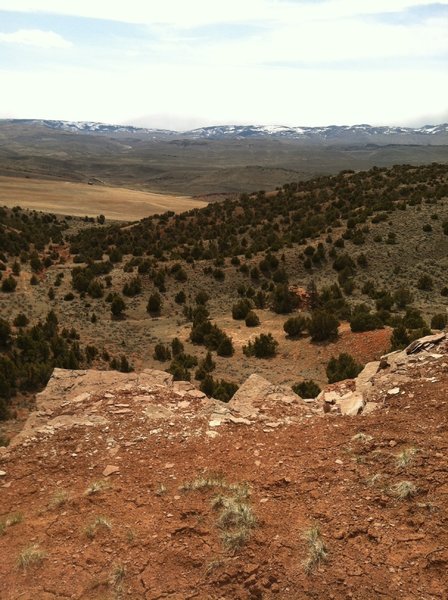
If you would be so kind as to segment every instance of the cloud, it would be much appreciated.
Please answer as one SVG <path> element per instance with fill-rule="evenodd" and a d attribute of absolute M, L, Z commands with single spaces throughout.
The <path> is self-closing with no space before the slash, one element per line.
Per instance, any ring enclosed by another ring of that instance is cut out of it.
<path fill-rule="evenodd" d="M 145 0 L 128 0 L 124 2 L 110 2 L 110 0 L 63 0 L 15 0 L 13 11 L 77 16 L 151 25 L 162 24 L 180 28 L 187 28 L 219 23 L 241 23 L 266 22 L 290 24 L 301 23 L 305 20 L 322 20 L 335 19 L 360 15 L 369 15 L 402 11 L 410 8 L 434 5 L 434 0 L 361 0 L 325 0 L 321 2 L 285 0 L 229 0 L 225 2 L 205 0 L 162 0 L 149 2 Z M 0 10 L 11 11 L 11 0 L 0 0 Z"/>
<path fill-rule="evenodd" d="M 31 46 L 48 49 L 55 48 L 59 48 L 59 49 L 71 47 L 73 44 L 55 32 L 35 29 L 21 29 L 11 33 L 0 33 L 0 42 L 20 45 Z"/>

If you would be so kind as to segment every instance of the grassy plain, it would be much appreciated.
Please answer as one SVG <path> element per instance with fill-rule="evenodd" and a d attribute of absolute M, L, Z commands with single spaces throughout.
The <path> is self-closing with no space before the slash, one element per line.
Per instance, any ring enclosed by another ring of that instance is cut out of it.
<path fill-rule="evenodd" d="M 203 201 L 186 196 L 153 193 L 125 188 L 64 181 L 54 181 L 50 180 L 0 176 L 0 205 L 11 207 L 19 205 L 24 208 L 32 209 L 59 214 L 78 216 L 89 216 L 94 217 L 100 214 L 104 214 L 108 220 L 135 221 L 154 214 L 159 214 L 169 210 L 177 213 L 204 206 Z"/>

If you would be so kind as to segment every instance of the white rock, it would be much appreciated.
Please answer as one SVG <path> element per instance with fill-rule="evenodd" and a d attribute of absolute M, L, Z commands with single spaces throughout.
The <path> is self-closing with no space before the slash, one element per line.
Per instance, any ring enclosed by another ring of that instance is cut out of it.
<path fill-rule="evenodd" d="M 337 406 L 340 408 L 341 414 L 349 416 L 355 416 L 359 414 L 363 409 L 364 405 L 364 400 L 363 395 L 359 392 L 350 392 L 344 396 L 337 402 Z"/>
<path fill-rule="evenodd" d="M 400 390 L 400 388 L 399 387 L 395 387 L 387 391 L 387 394 L 390 395 L 395 395 L 399 394 Z"/>

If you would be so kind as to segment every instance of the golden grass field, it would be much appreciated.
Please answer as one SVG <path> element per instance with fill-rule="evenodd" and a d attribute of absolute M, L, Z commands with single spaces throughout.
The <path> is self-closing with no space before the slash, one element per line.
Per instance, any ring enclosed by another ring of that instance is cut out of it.
<path fill-rule="evenodd" d="M 125 188 L 67 182 L 0 176 L 0 205 L 11 207 L 18 205 L 25 208 L 60 214 L 78 216 L 89 216 L 94 217 L 102 213 L 109 220 L 119 220 L 132 221 L 170 210 L 178 213 L 206 205 L 203 201 L 187 196 L 182 196 L 139 191 Z"/>

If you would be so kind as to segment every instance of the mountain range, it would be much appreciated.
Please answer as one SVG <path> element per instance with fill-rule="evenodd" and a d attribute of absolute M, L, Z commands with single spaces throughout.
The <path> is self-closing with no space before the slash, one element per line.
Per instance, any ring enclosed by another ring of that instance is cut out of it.
<path fill-rule="evenodd" d="M 9 124 L 42 126 L 50 129 L 73 133 L 90 134 L 141 136 L 147 138 L 165 140 L 170 139 L 203 140 L 260 139 L 277 139 L 299 141 L 307 143 L 351 143 L 440 145 L 448 143 L 448 123 L 433 125 L 427 125 L 417 128 L 394 126 L 372 126 L 367 124 L 345 125 L 334 125 L 315 127 L 297 127 L 262 125 L 220 125 L 203 127 L 185 131 L 176 131 L 164 129 L 144 128 L 128 125 L 118 125 L 89 121 L 76 121 L 25 119 L 2 120 Z"/>

